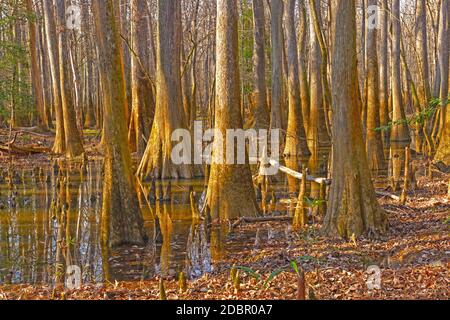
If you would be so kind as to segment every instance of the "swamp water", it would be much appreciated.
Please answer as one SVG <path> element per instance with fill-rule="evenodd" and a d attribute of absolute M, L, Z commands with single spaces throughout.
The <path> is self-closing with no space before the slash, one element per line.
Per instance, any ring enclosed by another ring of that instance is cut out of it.
<path fill-rule="evenodd" d="M 208 229 L 203 225 L 192 226 L 189 193 L 192 189 L 200 196 L 204 188 L 204 180 L 175 181 L 171 183 L 171 200 L 164 202 L 157 201 L 149 207 L 143 193 L 149 193 L 150 185 L 144 183 L 143 190 L 138 186 L 142 211 L 150 241 L 145 247 L 134 246 L 111 250 L 102 247 L 100 243 L 100 221 L 102 201 L 102 162 L 88 162 L 83 169 L 80 164 L 71 164 L 69 169 L 54 164 L 38 168 L 4 171 L 0 180 L 0 284 L 54 284 L 62 267 L 58 261 L 63 261 L 64 266 L 75 265 L 81 269 L 83 283 L 98 283 L 117 280 L 144 280 L 159 275 L 174 277 L 182 270 L 191 279 L 214 270 L 214 264 L 225 260 L 227 252 L 251 249 L 255 241 L 255 232 L 248 232 L 244 235 L 239 235 L 239 241 L 226 241 L 233 238 L 233 233 L 216 229 Z M 60 223 L 55 208 L 60 202 L 67 203 L 67 213 L 63 223 Z M 159 241 L 155 241 L 155 228 L 153 214 L 161 215 Z M 157 189 L 165 190 L 167 182 L 162 182 L 161 189 L 158 181 Z M 69 181 L 61 186 L 60 180 Z"/>
<path fill-rule="evenodd" d="M 102 201 L 102 161 L 87 162 L 84 167 L 80 164 L 56 164 L 22 170 L 4 170 L 0 174 L 0 284 L 54 284 L 60 272 L 58 261 L 62 261 L 65 266 L 75 265 L 81 269 L 83 283 L 102 283 L 106 281 L 146 280 L 155 276 L 176 277 L 181 270 L 191 279 L 213 271 L 215 264 L 222 262 L 231 266 L 233 262 L 227 260 L 227 253 L 252 251 L 256 243 L 287 236 L 286 230 L 272 229 L 267 223 L 257 230 L 236 230 L 208 228 L 203 224 L 193 225 L 191 220 L 190 191 L 195 190 L 198 199 L 204 190 L 204 179 L 171 181 L 171 201 L 152 201 L 149 207 L 147 202 L 151 184 L 144 184 L 137 187 L 146 229 L 151 241 L 144 247 L 133 246 L 112 250 L 102 247 L 100 243 L 100 221 Z M 291 191 L 300 185 L 298 180 L 286 178 L 286 174 L 279 174 L 276 181 L 270 183 L 276 198 L 275 204 L 270 206 L 269 214 L 293 215 L 298 193 Z M 286 161 L 285 165 L 294 170 L 299 170 L 302 164 L 311 169 L 310 174 L 326 178 L 328 169 L 329 149 L 312 156 L 309 161 L 301 160 L 294 163 Z M 65 223 L 60 223 L 55 208 L 60 202 L 67 203 Z M 318 193 L 318 186 L 308 182 L 308 195 L 314 199 Z M 156 193 L 163 193 L 167 186 L 168 181 L 156 183 Z M 155 236 L 154 214 L 159 215 L 160 229 Z M 61 185 L 61 180 L 68 182 Z"/>

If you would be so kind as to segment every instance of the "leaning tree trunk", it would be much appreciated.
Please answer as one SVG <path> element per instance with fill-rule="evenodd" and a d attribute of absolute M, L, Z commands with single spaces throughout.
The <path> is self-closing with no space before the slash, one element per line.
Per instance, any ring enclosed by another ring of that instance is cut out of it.
<path fill-rule="evenodd" d="M 238 129 L 243 127 L 243 122 L 240 110 L 240 83 L 238 49 L 238 11 L 237 0 L 217 0 L 216 58 L 216 96 L 215 127 L 217 134 L 221 134 L 225 139 L 227 129 Z M 235 164 L 225 164 L 224 157 L 230 150 L 225 149 L 217 137 L 213 143 L 213 156 L 206 198 L 207 202 L 207 210 L 210 214 L 213 222 L 224 221 L 243 216 L 254 216 L 259 212 L 252 183 L 252 178 L 249 164 L 236 164 L 237 154 L 233 159 Z"/>
<path fill-rule="evenodd" d="M 255 129 L 268 129 L 269 125 L 269 115 L 267 101 L 265 74 L 265 25 L 264 0 L 253 0 L 253 12 L 254 34 L 254 53 L 253 57 L 255 78 L 254 83 L 255 87 L 254 91 L 255 99 L 254 98 L 255 104 L 253 112 L 255 120 Z"/>
<path fill-rule="evenodd" d="M 156 109 L 153 125 L 145 153 L 139 166 L 137 174 L 143 179 L 151 177 L 166 179 L 167 178 L 192 178 L 192 173 L 191 166 L 187 164 L 174 164 L 171 159 L 173 144 L 171 138 L 173 131 L 177 129 L 186 129 L 183 113 L 180 61 L 181 57 L 181 2 L 178 0 L 158 0 L 158 27 L 157 72 Z M 183 141 L 186 151 L 190 148 L 188 141 Z"/>
<path fill-rule="evenodd" d="M 307 144 L 305 131 L 303 123 L 303 119 L 300 95 L 300 87 L 298 61 L 297 41 L 295 29 L 295 21 L 294 17 L 295 9 L 295 0 L 286 0 L 284 10 L 287 50 L 288 80 L 288 99 L 289 105 L 288 122 L 286 134 L 286 144 L 284 152 L 285 156 L 290 157 L 301 157 L 305 158 L 311 155 Z"/>
<path fill-rule="evenodd" d="M 333 15 L 333 25 L 334 35 L 332 73 L 333 127 L 333 142 L 332 183 L 330 193 L 329 204 L 323 227 L 324 233 L 330 236 L 340 236 L 346 238 L 363 235 L 372 236 L 377 236 L 385 232 L 387 225 L 385 213 L 378 204 L 371 178 L 364 143 L 360 112 L 361 108 L 358 90 L 357 56 L 356 45 L 356 23 L 355 0 L 336 0 L 335 11 Z"/>
<path fill-rule="evenodd" d="M 132 171 L 132 163 L 127 141 L 127 130 L 125 116 L 127 108 L 127 102 L 121 42 L 117 25 L 117 17 L 115 13 L 115 0 L 94 0 L 93 9 L 99 54 L 99 69 L 101 74 L 104 117 L 105 174 L 103 188 L 102 225 L 102 241 L 110 247 L 114 247 L 126 244 L 144 244 L 147 238 L 135 188 L 135 177 Z"/>
<path fill-rule="evenodd" d="M 366 30 L 367 38 L 366 60 L 367 94 L 367 121 L 366 146 L 369 164 L 369 168 L 373 171 L 379 173 L 379 171 L 385 169 L 383 145 L 382 142 L 381 132 L 375 129 L 380 128 L 380 111 L 379 88 L 378 56 L 377 53 L 377 28 L 372 28 L 368 25 Z M 368 6 L 377 6 L 377 0 L 368 0 Z"/>
<path fill-rule="evenodd" d="M 68 38 L 67 35 L 68 31 L 65 26 L 66 20 L 66 11 L 65 0 L 57 1 L 58 27 L 59 27 L 58 46 L 59 68 L 59 74 L 61 101 L 63 116 L 65 139 L 65 153 L 68 158 L 73 158 L 79 156 L 85 152 L 77 126 L 76 116 L 71 85 L 73 85 L 70 74 L 70 68 Z"/>

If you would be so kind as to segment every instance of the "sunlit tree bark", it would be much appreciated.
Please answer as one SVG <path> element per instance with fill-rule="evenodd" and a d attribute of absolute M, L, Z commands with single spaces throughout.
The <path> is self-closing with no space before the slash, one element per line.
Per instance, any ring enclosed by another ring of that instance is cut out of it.
<path fill-rule="evenodd" d="M 253 112 L 255 120 L 255 129 L 268 129 L 269 125 L 269 115 L 267 102 L 265 68 L 265 25 L 264 0 L 253 0 L 253 12 L 254 34 L 254 57 L 253 55 L 255 80 L 254 81 L 255 86 L 254 95 L 254 100 L 255 104 Z"/>
<path fill-rule="evenodd" d="M 59 61 L 57 45 L 56 25 L 55 22 L 54 10 L 52 0 L 43 0 L 44 17 L 45 25 L 45 36 L 47 44 L 48 57 L 51 76 L 52 90 L 56 124 L 55 127 L 55 137 L 52 151 L 57 154 L 63 153 L 65 149 L 65 139 L 64 124 L 60 90 Z"/>
<path fill-rule="evenodd" d="M 330 144 L 330 138 L 327 131 L 326 120 L 327 115 L 325 106 L 326 100 L 324 95 L 322 75 L 322 66 L 323 60 L 319 40 L 315 31 L 314 30 L 314 19 L 311 19 L 310 24 L 310 42 L 311 46 L 310 63 L 310 95 L 311 99 L 309 125 L 307 133 L 309 150 L 314 150 L 313 153 L 317 151 L 319 147 L 328 147 Z M 313 1 L 316 8 L 318 22 L 321 27 L 322 24 L 322 20 L 320 12 L 320 1 Z"/>
<path fill-rule="evenodd" d="M 77 123 L 73 93 L 71 86 L 74 83 L 71 81 L 70 70 L 69 51 L 67 35 L 68 31 L 66 28 L 66 9 L 65 0 L 57 1 L 58 29 L 58 42 L 59 74 L 61 101 L 63 118 L 65 141 L 65 153 L 68 158 L 73 158 L 79 156 L 84 153 L 84 150 L 79 131 L 78 132 Z"/>
<path fill-rule="evenodd" d="M 366 148 L 368 156 L 369 168 L 373 171 L 378 171 L 385 168 L 383 147 L 381 133 L 378 129 L 380 126 L 380 114 L 379 85 L 379 74 L 378 70 L 379 66 L 378 62 L 377 45 L 377 28 L 372 28 L 368 25 L 366 33 L 367 35 L 366 64 L 367 104 L 367 116 L 366 139 Z M 368 6 L 377 6 L 377 0 L 368 0 Z"/>
<path fill-rule="evenodd" d="M 450 96 L 449 87 L 449 44 L 450 20 L 450 0 L 442 0 L 441 7 L 441 23 L 443 27 L 440 37 L 439 59 L 441 76 L 440 93 L 440 98 L 442 102 L 447 101 Z M 441 116 L 443 119 L 443 125 L 441 132 L 440 140 L 435 157 L 435 161 L 441 161 L 448 166 L 450 166 L 450 111 L 447 105 L 441 105 Z M 449 192 L 450 190 L 450 184 L 449 186 Z"/>
<path fill-rule="evenodd" d="M 271 50 L 272 72 L 272 76 L 271 83 L 272 87 L 271 94 L 271 112 L 270 127 L 273 129 L 281 129 L 282 125 L 281 117 L 282 103 L 282 72 L 283 68 L 282 64 L 283 58 L 283 30 L 282 26 L 283 10 L 283 0 L 273 0 L 271 3 Z"/>
<path fill-rule="evenodd" d="M 391 52 L 392 56 L 392 95 L 393 113 L 392 120 L 394 124 L 391 129 L 391 151 L 392 173 L 394 184 L 397 184 L 400 178 L 404 160 L 404 148 L 411 143 L 410 136 L 405 114 L 403 99 L 401 79 L 401 34 L 400 7 L 400 0 L 393 0 L 392 7 L 392 14 L 391 18 L 392 24 L 392 48 Z"/>
<path fill-rule="evenodd" d="M 48 121 L 46 112 L 45 108 L 40 66 L 39 63 L 38 52 L 37 33 L 35 21 L 34 22 L 35 17 L 31 17 L 28 19 L 29 33 L 29 47 L 30 51 L 31 73 L 32 83 L 38 117 L 38 125 L 44 130 L 48 130 Z M 32 0 L 26 0 L 26 6 L 28 11 L 30 15 L 34 15 L 33 3 Z"/>
<path fill-rule="evenodd" d="M 236 129 L 244 127 L 240 109 L 240 83 L 238 49 L 238 11 L 237 0 L 217 0 L 216 58 L 216 96 L 215 127 L 218 134 L 225 138 L 227 129 Z M 250 168 L 248 164 L 220 164 L 214 162 L 227 154 L 228 150 L 215 140 L 213 146 L 213 161 L 211 168 L 206 198 L 208 211 L 213 221 L 224 221 L 242 216 L 254 216 L 259 212 L 252 183 Z M 236 153 L 234 160 L 238 159 Z"/>
<path fill-rule="evenodd" d="M 335 9 L 333 16 L 333 26 L 334 35 L 332 69 L 333 131 L 333 145 L 332 182 L 327 213 L 324 222 L 323 230 L 325 234 L 332 236 L 350 237 L 364 235 L 375 237 L 385 232 L 387 226 L 385 213 L 378 204 L 371 179 L 363 137 L 360 115 L 361 109 L 358 88 L 357 56 L 356 45 L 356 23 L 355 0 L 336 0 Z"/>
<path fill-rule="evenodd" d="M 380 79 L 380 125 L 386 127 L 390 121 L 389 112 L 389 88 L 390 88 L 388 80 L 389 76 L 388 64 L 388 51 L 389 35 L 388 31 L 389 25 L 389 9 L 388 0 L 382 0 L 382 9 L 380 19 L 381 26 L 380 27 L 380 61 L 379 65 Z M 388 149 L 390 145 L 390 139 L 389 130 L 383 130 L 382 135 L 383 145 L 384 149 Z"/>
<path fill-rule="evenodd" d="M 286 134 L 286 143 L 284 152 L 285 156 L 292 157 L 307 157 L 311 155 L 307 144 L 305 131 L 303 123 L 303 119 L 300 95 L 300 87 L 298 61 L 297 40 L 295 32 L 295 23 L 294 19 L 295 7 L 295 0 L 285 0 L 284 13 L 287 51 L 288 81 L 288 101 L 289 105 L 288 122 Z"/>
<path fill-rule="evenodd" d="M 94 0 L 92 8 L 94 13 L 98 48 L 100 59 L 100 69 L 103 93 L 104 120 L 104 141 L 105 149 L 102 216 L 102 242 L 111 247 L 115 247 L 126 244 L 144 244 L 147 238 L 144 229 L 143 220 L 138 201 L 135 187 L 136 179 L 132 171 L 131 158 L 127 141 L 127 130 L 125 116 L 127 105 L 123 58 L 121 50 L 121 41 L 118 30 L 117 19 L 115 7 L 118 3 L 114 0 Z"/>
<path fill-rule="evenodd" d="M 143 155 L 146 146 L 145 142 L 148 138 L 150 133 L 151 115 L 151 110 L 153 102 L 151 83 L 148 78 L 148 74 L 146 70 L 147 66 L 146 42 L 148 35 L 148 24 L 145 17 L 146 5 L 146 0 L 131 0 L 131 32 L 131 44 L 133 51 L 131 54 L 131 86 L 132 104 L 131 113 L 130 144 L 138 155 Z"/>
<path fill-rule="evenodd" d="M 157 79 L 156 102 L 155 118 L 146 150 L 138 169 L 138 175 L 143 179 L 151 177 L 162 178 L 192 178 L 192 173 L 191 166 L 187 164 L 183 164 L 177 165 L 172 162 L 171 157 L 172 150 L 174 145 L 171 139 L 172 134 L 174 130 L 186 128 L 183 113 L 181 78 L 181 4 L 179 0 L 158 0 L 157 61 Z M 187 140 L 182 142 L 186 144 L 186 149 L 189 148 Z"/>
<path fill-rule="evenodd" d="M 299 54 L 299 68 L 300 90 L 302 108 L 302 112 L 304 125 L 306 132 L 308 132 L 310 113 L 310 92 L 308 78 L 308 60 L 307 56 L 308 52 L 307 48 L 308 46 L 308 23 L 306 10 L 305 1 L 298 1 L 298 6 L 300 15 L 299 38 L 298 48 Z"/>

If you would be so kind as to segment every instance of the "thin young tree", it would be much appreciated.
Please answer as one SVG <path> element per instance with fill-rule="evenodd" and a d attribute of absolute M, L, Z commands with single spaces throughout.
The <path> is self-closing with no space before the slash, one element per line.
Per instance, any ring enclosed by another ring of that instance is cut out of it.
<path fill-rule="evenodd" d="M 358 89 L 357 53 L 356 44 L 356 0 L 336 0 L 332 26 L 334 34 L 332 67 L 333 135 L 332 180 L 328 207 L 324 222 L 323 230 L 326 235 L 348 238 L 363 235 L 374 237 L 378 236 L 386 231 L 387 222 L 385 213 L 379 205 L 376 198 L 374 187 L 372 183 L 365 148 L 360 113 L 361 108 Z"/>
<path fill-rule="evenodd" d="M 389 116 L 389 84 L 388 80 L 389 76 L 388 63 L 388 53 L 389 35 L 388 31 L 389 27 L 389 9 L 388 0 L 382 0 L 382 7 L 380 21 L 380 58 L 379 66 L 380 82 L 380 92 L 379 96 L 380 102 L 380 125 L 386 127 L 390 121 Z M 388 149 L 390 145 L 390 141 L 389 130 L 382 131 L 383 148 Z"/>

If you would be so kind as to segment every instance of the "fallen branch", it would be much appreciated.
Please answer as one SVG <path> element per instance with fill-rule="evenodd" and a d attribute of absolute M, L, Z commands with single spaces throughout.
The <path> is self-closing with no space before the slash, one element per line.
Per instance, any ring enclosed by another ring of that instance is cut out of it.
<path fill-rule="evenodd" d="M 376 193 L 378 196 L 387 197 L 396 201 L 400 201 L 400 197 L 396 195 L 392 194 L 388 192 L 382 191 L 376 191 Z"/>
<path fill-rule="evenodd" d="M 233 228 L 239 225 L 244 222 L 247 223 L 265 222 L 276 221 L 292 221 L 293 217 L 287 216 L 268 216 L 266 217 L 242 217 L 235 221 L 232 226 Z"/>
<path fill-rule="evenodd" d="M 7 153 L 13 153 L 25 155 L 32 154 L 45 153 L 49 153 L 50 149 L 45 147 L 41 147 L 27 146 L 21 147 L 13 145 L 13 144 L 8 143 L 4 145 L 0 145 L 0 151 Z"/>

